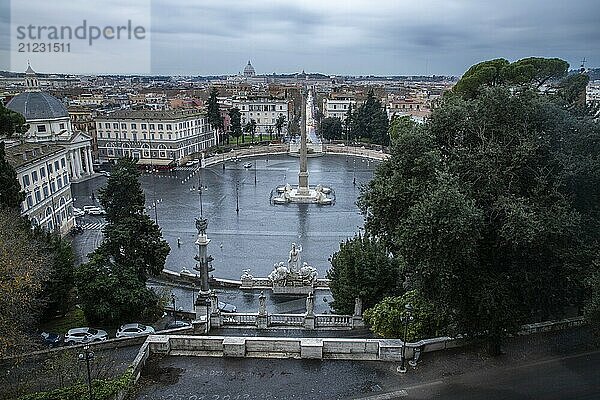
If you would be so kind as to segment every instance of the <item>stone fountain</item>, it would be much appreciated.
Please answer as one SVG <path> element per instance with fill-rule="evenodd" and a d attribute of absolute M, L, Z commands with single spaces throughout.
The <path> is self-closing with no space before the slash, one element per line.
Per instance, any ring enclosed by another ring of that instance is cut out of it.
<path fill-rule="evenodd" d="M 276 194 L 272 199 L 274 204 L 301 203 L 311 203 L 325 205 L 332 205 L 334 201 L 331 188 L 318 185 L 312 189 L 309 185 L 309 175 L 307 165 L 307 124 L 311 131 L 311 135 L 316 137 L 314 130 L 315 123 L 313 115 L 314 113 L 314 106 L 311 93 L 309 91 L 309 102 L 305 101 L 304 92 L 302 95 L 300 158 L 300 168 L 298 178 L 298 185 L 294 186 L 287 184 L 277 187 Z"/>

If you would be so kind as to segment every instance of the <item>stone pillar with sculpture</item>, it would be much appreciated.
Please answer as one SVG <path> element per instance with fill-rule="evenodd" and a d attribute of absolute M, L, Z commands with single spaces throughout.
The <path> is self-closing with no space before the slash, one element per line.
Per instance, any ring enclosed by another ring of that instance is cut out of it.
<path fill-rule="evenodd" d="M 364 326 L 364 322 L 362 314 L 362 307 L 363 309 L 362 303 L 362 299 L 358 297 L 356 299 L 355 297 L 355 302 L 354 313 L 352 317 L 352 327 L 362 327 Z"/>
<path fill-rule="evenodd" d="M 194 268 L 195 270 L 199 271 L 200 279 L 200 289 L 194 305 L 197 320 L 205 319 L 208 333 L 210 327 L 211 305 L 211 293 L 209 285 L 209 270 L 210 264 L 213 259 L 211 255 L 207 255 L 207 247 L 211 240 L 207 236 L 206 231 L 208 224 L 208 220 L 202 217 L 195 220 L 198 233 L 197 239 L 195 243 L 198 247 L 198 253 L 194 258 L 197 262 Z"/>
<path fill-rule="evenodd" d="M 263 291 L 261 291 L 259 297 L 259 307 L 258 314 L 256 320 L 258 330 L 259 329 L 266 329 L 268 326 L 268 315 L 266 309 L 266 298 Z"/>
<path fill-rule="evenodd" d="M 313 292 L 309 292 L 309 293 L 306 300 L 306 309 L 307 309 L 306 313 L 304 317 L 303 325 L 305 329 L 315 329 L 315 325 L 314 302 L 314 296 Z"/>

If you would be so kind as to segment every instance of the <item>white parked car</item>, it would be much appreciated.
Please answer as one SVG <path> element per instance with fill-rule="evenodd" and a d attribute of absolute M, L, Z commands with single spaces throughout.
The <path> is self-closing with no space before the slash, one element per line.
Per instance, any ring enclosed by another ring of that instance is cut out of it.
<path fill-rule="evenodd" d="M 252 167 L 252 163 L 248 162 L 244 164 L 243 167 L 246 168 L 250 168 Z"/>
<path fill-rule="evenodd" d="M 82 327 L 80 328 L 75 328 L 71 329 L 65 334 L 64 341 L 67 344 L 89 343 L 97 341 L 104 341 L 108 339 L 108 335 L 106 331 L 87 327 Z"/>
<path fill-rule="evenodd" d="M 155 333 L 155 329 L 153 327 L 144 325 L 139 323 L 132 323 L 123 325 L 117 330 L 116 335 L 117 338 L 126 337 L 131 337 L 147 335 Z"/>
<path fill-rule="evenodd" d="M 103 208 L 96 206 L 84 206 L 83 208 L 84 212 L 90 215 L 104 215 L 107 213 L 106 212 Z"/>
<path fill-rule="evenodd" d="M 73 216 L 75 217 L 79 217 L 85 215 L 85 212 L 81 209 L 74 207 L 73 210 Z"/>

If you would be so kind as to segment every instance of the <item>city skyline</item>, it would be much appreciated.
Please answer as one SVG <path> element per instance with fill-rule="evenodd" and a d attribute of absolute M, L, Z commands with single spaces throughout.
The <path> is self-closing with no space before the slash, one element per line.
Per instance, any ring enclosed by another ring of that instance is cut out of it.
<path fill-rule="evenodd" d="M 57 9 L 55 16 L 46 11 L 43 18 L 56 25 L 69 14 L 69 23 L 86 19 L 100 25 L 114 23 L 125 15 L 136 15 L 150 10 L 150 69 L 139 74 L 186 75 L 222 75 L 239 73 L 250 58 L 258 74 L 312 72 L 334 75 L 460 75 L 472 65 L 480 61 L 502 57 L 512 61 L 529 56 L 556 57 L 567 60 L 573 69 L 578 68 L 584 57 L 590 67 L 598 66 L 600 57 L 596 44 L 600 36 L 600 27 L 595 19 L 600 7 L 593 0 L 579 0 L 569 3 L 550 3 L 539 0 L 504 2 L 502 8 L 491 2 L 427 0 L 418 4 L 392 1 L 365 2 L 360 0 L 319 2 L 315 0 L 306 0 L 290 3 L 273 0 L 254 2 L 231 0 L 226 2 L 145 0 L 129 1 L 125 7 L 111 0 L 103 0 L 107 7 L 92 7 L 78 3 Z M 45 54 L 29 54 L 28 58 L 43 73 L 98 73 L 102 66 L 89 64 L 83 56 L 78 63 L 57 61 L 48 62 Z M 1 59 L 15 58 L 7 47 L 10 41 L 2 40 L 0 51 Z M 0 21 L 3 35 L 11 35 L 12 30 L 7 30 L 8 19 L 3 11 Z M 106 47 L 99 46 L 86 49 L 91 56 L 94 51 L 106 51 Z M 1 69 L 20 70 L 3 65 Z"/>

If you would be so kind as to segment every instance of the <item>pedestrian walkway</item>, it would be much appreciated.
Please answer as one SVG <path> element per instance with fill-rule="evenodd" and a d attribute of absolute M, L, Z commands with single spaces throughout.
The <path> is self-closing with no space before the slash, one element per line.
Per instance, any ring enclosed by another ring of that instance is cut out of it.
<path fill-rule="evenodd" d="M 79 225 L 85 230 L 100 230 L 104 228 L 107 224 L 107 222 L 98 222 L 94 223 L 86 223 Z"/>

